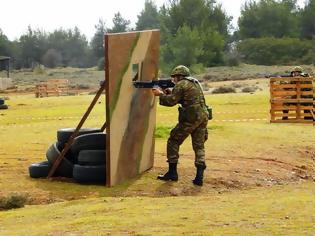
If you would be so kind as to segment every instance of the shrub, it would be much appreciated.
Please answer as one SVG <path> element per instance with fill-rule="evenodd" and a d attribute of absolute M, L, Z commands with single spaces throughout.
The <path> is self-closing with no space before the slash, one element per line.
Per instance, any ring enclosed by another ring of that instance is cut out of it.
<path fill-rule="evenodd" d="M 215 88 L 212 92 L 213 94 L 226 93 L 235 93 L 236 91 L 234 87 L 230 86 L 221 86 L 217 88 Z"/>
<path fill-rule="evenodd" d="M 97 65 L 97 69 L 100 71 L 104 71 L 105 69 L 105 58 L 103 57 L 99 59 Z"/>
<path fill-rule="evenodd" d="M 44 74 L 45 72 L 45 67 L 43 65 L 39 64 L 35 66 L 33 71 L 34 71 L 35 74 Z"/>
<path fill-rule="evenodd" d="M 0 210 L 7 210 L 16 208 L 20 208 L 24 207 L 24 206 L 27 201 L 27 197 L 24 195 L 19 195 L 15 193 L 5 197 L 1 197 L 0 200 Z"/>
<path fill-rule="evenodd" d="M 241 91 L 245 93 L 252 93 L 256 91 L 258 89 L 256 87 L 250 86 L 246 86 L 248 87 L 244 87 Z"/>

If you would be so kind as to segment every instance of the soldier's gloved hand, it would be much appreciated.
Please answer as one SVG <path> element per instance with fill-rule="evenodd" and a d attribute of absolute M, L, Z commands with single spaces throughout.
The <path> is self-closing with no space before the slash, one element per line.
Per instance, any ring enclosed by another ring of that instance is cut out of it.
<path fill-rule="evenodd" d="M 171 94 L 172 92 L 173 91 L 169 88 L 167 88 L 162 91 L 166 94 Z"/>
<path fill-rule="evenodd" d="M 161 96 L 159 95 L 164 94 L 163 91 L 158 88 L 154 88 L 153 87 L 152 92 L 154 95 L 155 96 Z"/>

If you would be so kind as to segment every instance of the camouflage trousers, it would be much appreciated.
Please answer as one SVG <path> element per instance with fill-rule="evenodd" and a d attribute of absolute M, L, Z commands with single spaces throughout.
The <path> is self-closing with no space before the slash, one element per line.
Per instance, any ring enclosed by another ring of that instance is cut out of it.
<path fill-rule="evenodd" d="M 183 122 L 179 122 L 176 127 L 171 130 L 170 136 L 167 143 L 167 158 L 169 163 L 177 163 L 179 158 L 179 150 L 180 146 L 189 135 L 191 135 L 192 141 L 192 146 L 195 153 L 195 165 L 205 165 L 205 152 L 204 143 L 208 138 L 208 134 L 207 127 L 208 119 L 203 119 L 195 123 Z"/>

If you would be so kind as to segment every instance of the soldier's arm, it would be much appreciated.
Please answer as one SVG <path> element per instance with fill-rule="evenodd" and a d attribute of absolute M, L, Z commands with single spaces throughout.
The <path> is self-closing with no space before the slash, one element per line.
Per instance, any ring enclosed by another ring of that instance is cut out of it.
<path fill-rule="evenodd" d="M 173 106 L 177 104 L 182 99 L 182 95 L 183 91 L 182 86 L 180 84 L 176 84 L 176 85 L 172 91 L 172 93 L 170 94 L 161 94 L 160 97 L 160 105 L 167 106 Z"/>

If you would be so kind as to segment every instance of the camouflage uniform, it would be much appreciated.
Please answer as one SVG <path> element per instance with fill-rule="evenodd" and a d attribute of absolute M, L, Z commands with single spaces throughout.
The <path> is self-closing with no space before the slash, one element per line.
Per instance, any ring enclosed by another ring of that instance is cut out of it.
<path fill-rule="evenodd" d="M 177 83 L 173 89 L 172 93 L 168 95 L 164 94 L 160 95 L 160 104 L 164 106 L 173 106 L 180 103 L 178 123 L 175 128 L 172 129 L 167 144 L 167 157 L 169 163 L 177 163 L 179 156 L 179 147 L 190 134 L 192 138 L 192 144 L 195 154 L 195 165 L 201 165 L 205 166 L 205 153 L 204 144 L 207 139 L 208 133 L 207 134 L 208 113 L 206 109 L 204 96 L 199 81 L 191 77 L 186 77 Z"/>

